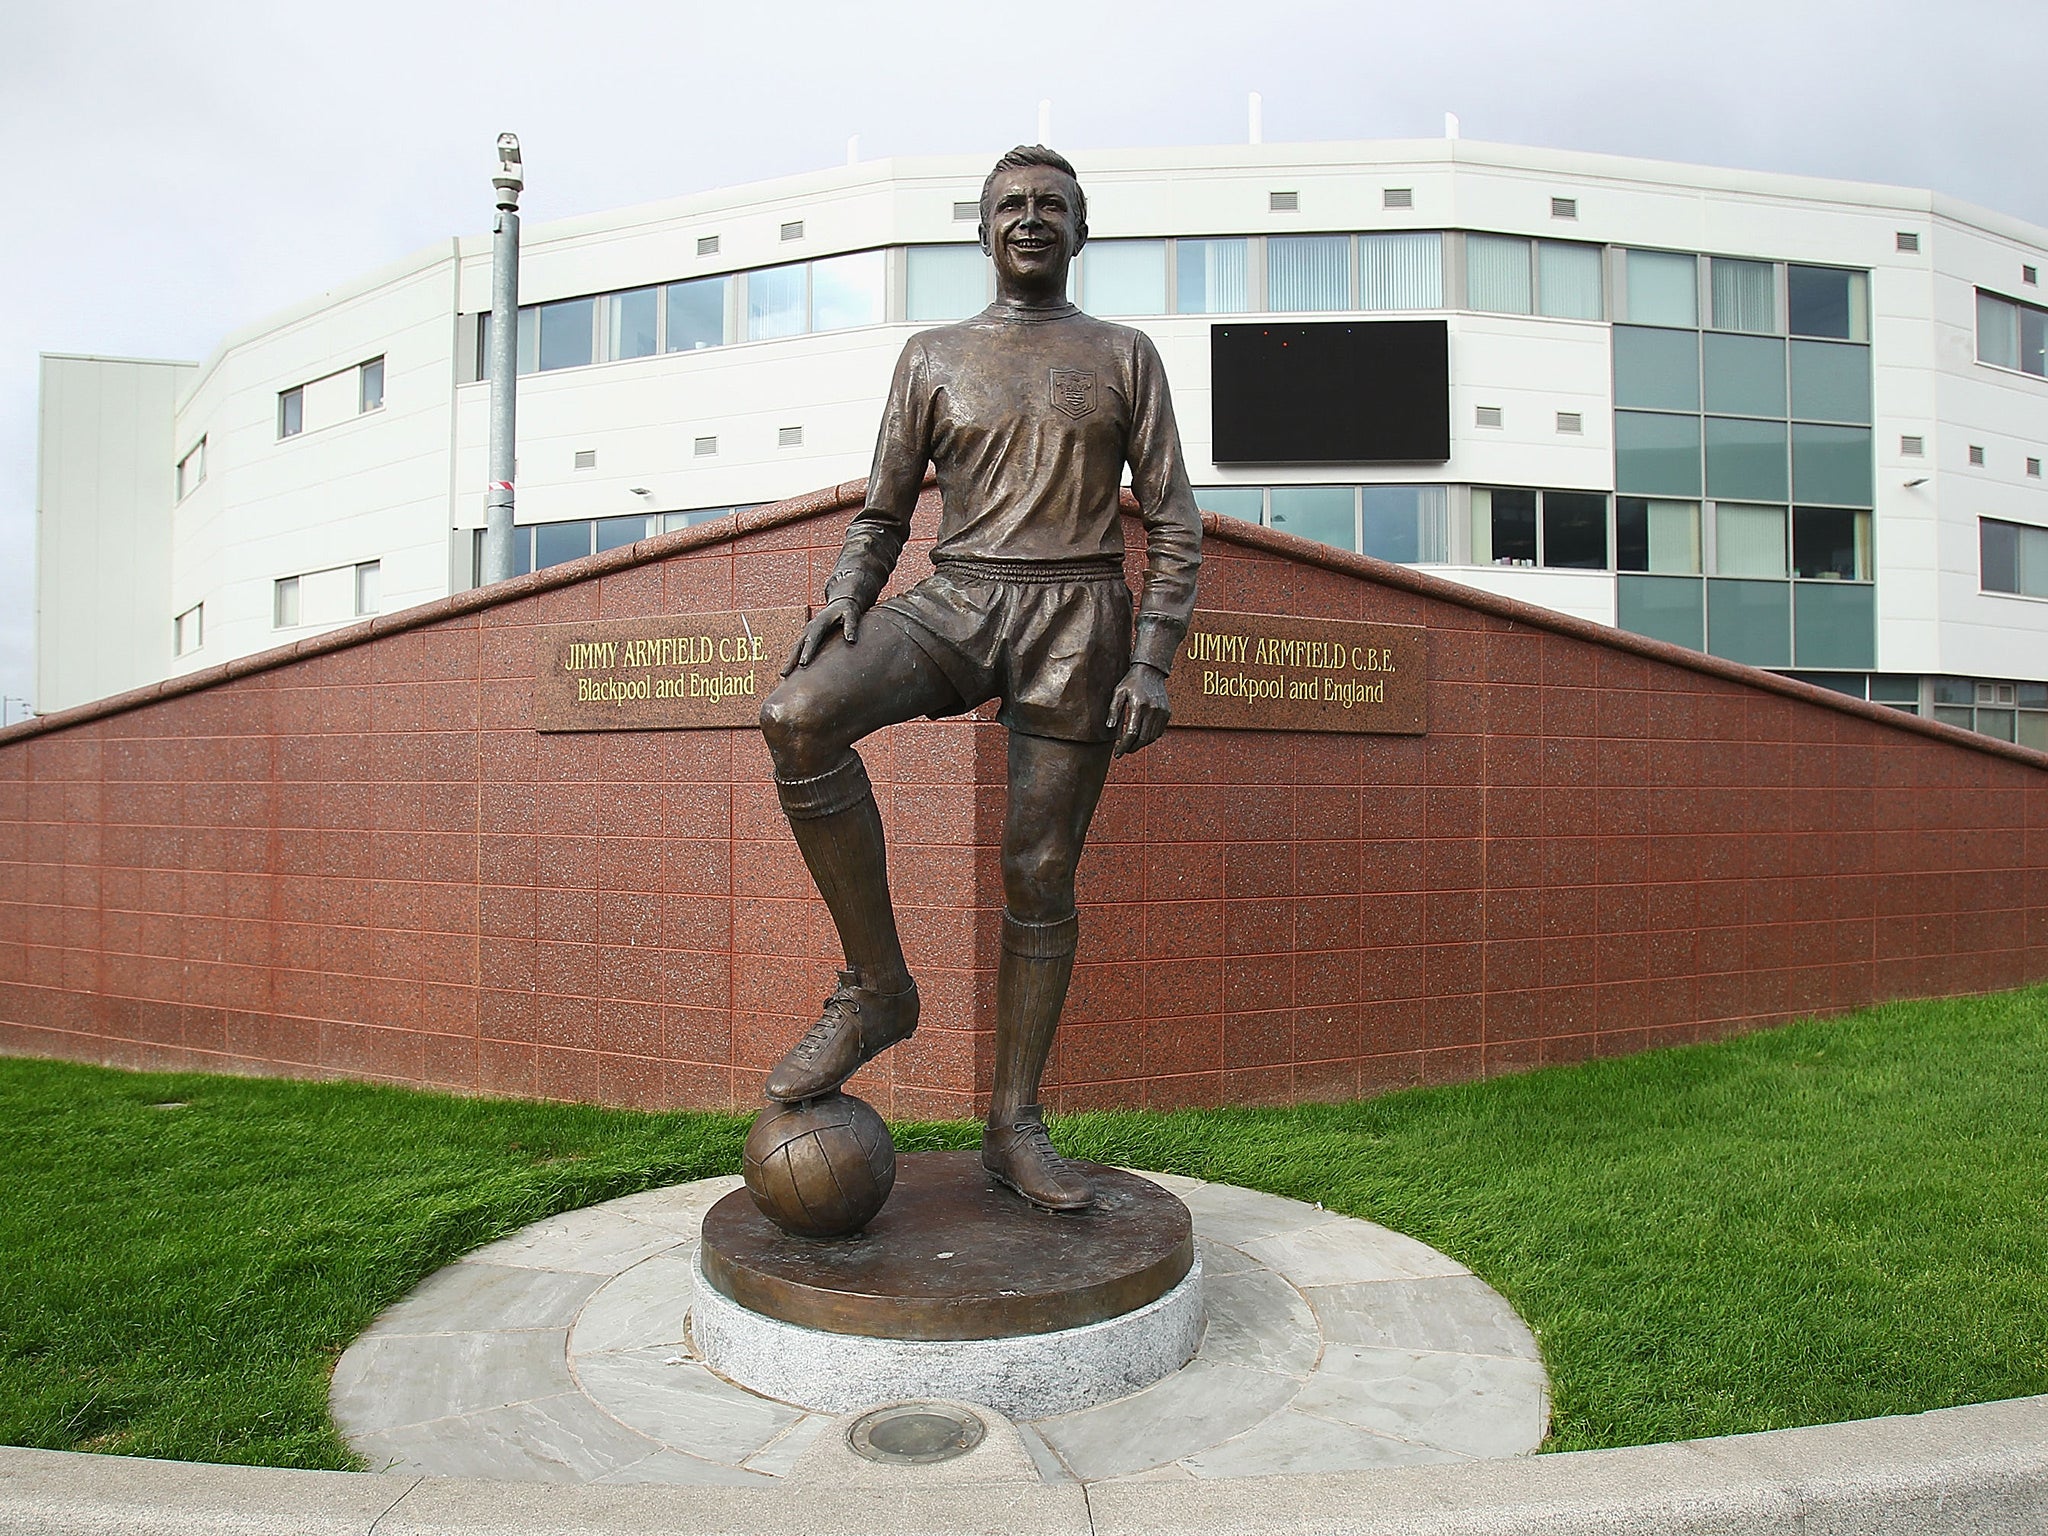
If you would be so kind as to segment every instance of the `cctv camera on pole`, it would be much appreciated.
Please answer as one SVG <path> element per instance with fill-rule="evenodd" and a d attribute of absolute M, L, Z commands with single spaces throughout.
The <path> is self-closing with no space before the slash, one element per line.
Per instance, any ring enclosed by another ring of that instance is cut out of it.
<path fill-rule="evenodd" d="M 480 581 L 486 585 L 514 575 L 514 489 L 519 230 L 518 203 L 524 182 L 517 136 L 505 132 L 496 139 L 500 168 L 493 180 L 496 207 L 493 256 L 493 294 L 487 371 L 490 382 L 489 481 Z"/>

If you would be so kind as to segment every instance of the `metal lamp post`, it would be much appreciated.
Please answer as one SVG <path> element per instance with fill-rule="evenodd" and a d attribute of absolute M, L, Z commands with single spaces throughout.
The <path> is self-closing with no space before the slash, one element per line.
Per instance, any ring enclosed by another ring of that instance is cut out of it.
<path fill-rule="evenodd" d="M 519 199 L 524 183 L 520 149 L 515 134 L 501 133 L 496 142 L 501 167 L 493 180 L 496 197 L 493 258 L 493 298 L 488 361 L 490 386 L 489 477 L 480 582 L 490 584 L 514 575 L 515 407 L 518 315 Z"/>

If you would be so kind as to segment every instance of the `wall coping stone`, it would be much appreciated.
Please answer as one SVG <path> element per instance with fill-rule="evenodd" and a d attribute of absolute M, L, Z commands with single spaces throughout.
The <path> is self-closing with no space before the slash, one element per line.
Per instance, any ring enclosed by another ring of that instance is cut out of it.
<path fill-rule="evenodd" d="M 71 1536 L 117 1530 L 128 1536 L 197 1536 L 286 1531 L 311 1536 L 465 1536 L 555 1536 L 562 1531 L 624 1534 L 666 1529 L 765 1536 L 1006 1531 L 1021 1536 L 1193 1536 L 1214 1532 L 1300 1536 L 1650 1536 L 1816 1536 L 1825 1531 L 1877 1536 L 2009 1533 L 2048 1526 L 2048 1397 L 2029 1397 L 1909 1415 L 1721 1438 L 1453 1465 L 1328 1474 L 1138 1483 L 1116 1488 L 920 1480 L 921 1467 L 866 1484 L 796 1485 L 779 1490 L 509 1483 L 191 1463 L 0 1447 L 0 1529 L 28 1536 Z"/>

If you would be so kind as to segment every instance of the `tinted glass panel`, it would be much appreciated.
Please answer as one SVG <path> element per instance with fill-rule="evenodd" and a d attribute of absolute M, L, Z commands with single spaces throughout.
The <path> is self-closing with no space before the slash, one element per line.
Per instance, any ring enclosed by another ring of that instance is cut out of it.
<path fill-rule="evenodd" d="M 656 352 L 657 290 L 652 287 L 610 295 L 607 304 L 607 357 L 614 360 L 650 356 Z"/>
<path fill-rule="evenodd" d="M 1783 422 L 1711 417 L 1706 420 L 1707 493 L 1712 496 L 1779 501 L 1787 496 L 1786 427 Z"/>
<path fill-rule="evenodd" d="M 2019 312 L 2020 347 L 2019 365 L 2024 371 L 2039 376 L 2048 371 L 2048 313 L 2023 306 Z"/>
<path fill-rule="evenodd" d="M 1696 578 L 1644 576 L 1621 576 L 1617 588 L 1618 626 L 1622 629 L 1698 650 L 1704 647 L 1704 624 L 1702 582 Z"/>
<path fill-rule="evenodd" d="M 1523 314 L 1533 312 L 1529 240 L 1519 238 L 1474 234 L 1465 238 L 1468 304 L 1474 310 Z"/>
<path fill-rule="evenodd" d="M 1712 325 L 1717 329 L 1767 333 L 1777 331 L 1774 268 L 1768 263 L 1715 258 L 1710 262 L 1710 283 L 1712 298 Z"/>
<path fill-rule="evenodd" d="M 1194 493 L 1198 507 L 1202 510 L 1235 517 L 1255 523 L 1263 521 L 1264 491 L 1258 487 L 1195 487 Z"/>
<path fill-rule="evenodd" d="M 1241 238 L 1200 240 L 1180 239 L 1176 245 L 1176 310 L 1181 313 L 1242 313 L 1248 309 L 1248 268 L 1249 242 Z"/>
<path fill-rule="evenodd" d="M 1793 335 L 1844 339 L 1861 339 L 1865 333 L 1863 317 L 1864 274 L 1840 269 L 1792 266 L 1787 271 L 1789 328 Z"/>
<path fill-rule="evenodd" d="M 1980 566 L 1982 590 L 1990 592 L 2019 593 L 2019 526 L 1985 519 L 1980 521 Z"/>
<path fill-rule="evenodd" d="M 1800 422 L 1792 427 L 1793 494 L 1798 500 L 1868 506 L 1872 504 L 1872 437 L 1869 428 L 1806 425 Z"/>
<path fill-rule="evenodd" d="M 1543 527 L 1543 564 L 1553 568 L 1607 569 L 1606 495 L 1598 493 L 1546 491 L 1542 499 Z"/>
<path fill-rule="evenodd" d="M 1784 417 L 1786 401 L 1786 373 L 1785 344 L 1776 338 L 1715 333 L 1704 336 L 1705 403 L 1707 410 L 1734 414 Z"/>
<path fill-rule="evenodd" d="M 1854 580 L 1868 580 L 1871 575 L 1870 540 L 1871 515 L 1867 510 L 1798 507 L 1793 512 L 1793 574 L 1804 578 Z"/>
<path fill-rule="evenodd" d="M 1708 649 L 1714 655 L 1756 666 L 1781 667 L 1791 665 L 1790 601 L 1791 583 L 1780 581 L 1739 581 L 1710 579 L 1707 583 Z"/>
<path fill-rule="evenodd" d="M 1785 576 L 1787 568 L 1785 507 L 1749 506 L 1726 502 L 1717 504 L 1715 515 L 1716 550 L 1715 569 L 1725 576 Z"/>
<path fill-rule="evenodd" d="M 1537 492 L 1533 490 L 1475 488 L 1472 493 L 1474 561 L 1499 565 L 1534 565 L 1537 554 Z"/>
<path fill-rule="evenodd" d="M 542 569 L 591 554 L 592 524 L 586 521 L 573 522 L 540 524 L 535 526 L 535 569 Z"/>
<path fill-rule="evenodd" d="M 593 361 L 595 298 L 581 298 L 539 306 L 539 370 L 546 371 L 567 367 L 587 365 Z"/>
<path fill-rule="evenodd" d="M 821 332 L 877 324 L 883 320 L 886 285 L 886 253 L 873 250 L 818 260 L 812 264 L 811 281 L 812 330 Z"/>
<path fill-rule="evenodd" d="M 961 320 L 978 312 L 987 305 L 990 263 L 977 245 L 913 246 L 907 253 L 907 319 L 920 322 Z"/>
<path fill-rule="evenodd" d="M 1082 256 L 1082 278 L 1086 309 L 1097 316 L 1156 315 L 1166 314 L 1166 246 L 1164 241 L 1118 241 L 1089 243 Z"/>
<path fill-rule="evenodd" d="M 759 270 L 747 274 L 747 340 L 757 340 L 802 334 L 806 324 L 806 270 L 800 263 Z"/>
<path fill-rule="evenodd" d="M 1360 487 L 1362 507 L 1362 552 L 1384 559 L 1405 562 L 1440 562 L 1448 558 L 1445 521 L 1446 493 L 1443 486 L 1367 486 Z"/>
<path fill-rule="evenodd" d="M 1868 585 L 1802 582 L 1794 585 L 1795 661 L 1802 667 L 1838 669 L 1865 669 L 1875 665 L 1874 587 Z"/>
<path fill-rule="evenodd" d="M 2010 368 L 2019 368 L 2019 337 L 2017 307 L 2011 303 L 1980 291 L 1977 295 L 1977 357 L 1982 362 Z"/>
<path fill-rule="evenodd" d="M 1428 309 L 1442 307 L 1442 265 L 1441 236 L 1433 231 L 1363 234 L 1358 241 L 1360 307 L 1367 310 Z"/>
<path fill-rule="evenodd" d="M 1791 345 L 1792 415 L 1811 420 L 1868 423 L 1871 419 L 1871 377 L 1869 349 L 1859 346 L 1795 340 Z"/>
<path fill-rule="evenodd" d="M 1701 494 L 1700 422 L 1698 418 L 1625 411 L 1615 412 L 1617 489 L 1623 492 L 1696 498 Z"/>
<path fill-rule="evenodd" d="M 1697 279 L 1696 258 L 1687 254 L 1633 250 L 1626 252 L 1627 318 L 1632 324 L 1693 327 L 1698 325 Z"/>
<path fill-rule="evenodd" d="M 721 346 L 726 340 L 725 325 L 729 279 L 722 276 L 672 284 L 667 287 L 667 350 L 672 352 Z"/>
<path fill-rule="evenodd" d="M 1544 316 L 1600 320 L 1604 315 L 1602 284 L 1602 249 L 1597 246 L 1541 240 L 1537 244 L 1537 263 L 1539 310 Z"/>
<path fill-rule="evenodd" d="M 1612 332 L 1615 374 L 1615 402 L 1618 406 L 1673 410 L 1699 410 L 1700 384 L 1699 332 L 1616 325 Z"/>
<path fill-rule="evenodd" d="M 1355 492 L 1353 487 L 1297 487 L 1272 487 L 1270 526 L 1345 549 L 1356 550 Z"/>
<path fill-rule="evenodd" d="M 1699 506 L 1695 503 L 1620 497 L 1616 499 L 1616 568 L 1623 571 L 1667 573 L 1697 573 L 1700 569 Z"/>
<path fill-rule="evenodd" d="M 649 536 L 651 519 L 644 515 L 599 519 L 595 526 L 595 548 L 600 552 L 629 545 Z"/>
<path fill-rule="evenodd" d="M 1269 298 L 1267 308 L 1277 312 L 1342 310 L 1350 307 L 1349 236 L 1340 235 L 1270 236 L 1266 246 Z"/>

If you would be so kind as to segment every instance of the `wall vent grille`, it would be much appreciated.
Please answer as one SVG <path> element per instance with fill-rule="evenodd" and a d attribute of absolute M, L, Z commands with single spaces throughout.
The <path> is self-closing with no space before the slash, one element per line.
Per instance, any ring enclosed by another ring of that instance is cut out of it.
<path fill-rule="evenodd" d="M 573 468 L 580 471 L 594 469 L 597 464 L 597 452 L 593 448 L 574 451 Z"/>
<path fill-rule="evenodd" d="M 1476 408 L 1476 425 L 1482 428 L 1501 428 L 1503 424 L 1503 412 L 1501 407 L 1482 405 Z"/>
<path fill-rule="evenodd" d="M 1395 188 L 1391 187 L 1383 189 L 1383 208 L 1391 210 L 1404 210 L 1413 208 L 1413 189 L 1405 187 Z"/>
<path fill-rule="evenodd" d="M 1575 411 L 1557 411 L 1556 416 L 1556 429 L 1559 433 L 1572 434 L 1583 434 L 1583 414 Z"/>
<path fill-rule="evenodd" d="M 2021 279 L 2023 284 L 2037 286 L 2039 281 L 2038 268 L 2033 265 L 2023 265 L 2021 271 Z"/>
<path fill-rule="evenodd" d="M 1911 456 L 1916 457 L 1923 456 L 1925 451 L 1924 438 L 1918 435 L 1903 435 L 1900 439 L 1900 451 L 1903 456 Z"/>
<path fill-rule="evenodd" d="M 1552 218 L 1576 220 L 1578 216 L 1578 204 L 1576 198 L 1554 196 L 1549 200 Z"/>
<path fill-rule="evenodd" d="M 1908 253 L 1916 253 L 1920 251 L 1920 237 L 1917 232 L 1909 231 L 1898 231 L 1896 237 L 1896 248 L 1899 252 Z"/>
<path fill-rule="evenodd" d="M 800 425 L 795 426 L 785 426 L 778 429 L 776 446 L 784 448 L 802 446 L 804 442 L 804 428 Z"/>
<path fill-rule="evenodd" d="M 805 231 L 804 220 L 783 222 L 780 226 L 780 239 L 785 242 L 800 240 L 804 237 Z"/>
<path fill-rule="evenodd" d="M 2040 478 L 2042 474 L 2042 460 L 2037 457 L 2028 457 L 2025 461 L 2025 471 L 2028 477 Z"/>
<path fill-rule="evenodd" d="M 1269 212 L 1299 212 L 1299 193 L 1294 191 L 1271 191 L 1269 195 Z"/>
<path fill-rule="evenodd" d="M 717 235 L 699 236 L 696 242 L 696 253 L 700 257 L 719 254 L 721 247 L 721 237 Z"/>
<path fill-rule="evenodd" d="M 979 202 L 971 201 L 953 201 L 952 206 L 952 219 L 956 222 L 979 222 Z"/>
<path fill-rule="evenodd" d="M 693 454 L 698 457 L 713 456 L 718 453 L 718 438 L 714 435 L 708 436 L 699 436 L 694 439 Z"/>
<path fill-rule="evenodd" d="M 1986 451 L 1981 445 L 1970 445 L 1968 449 L 1968 461 L 1971 466 L 1982 467 L 1986 465 Z"/>

